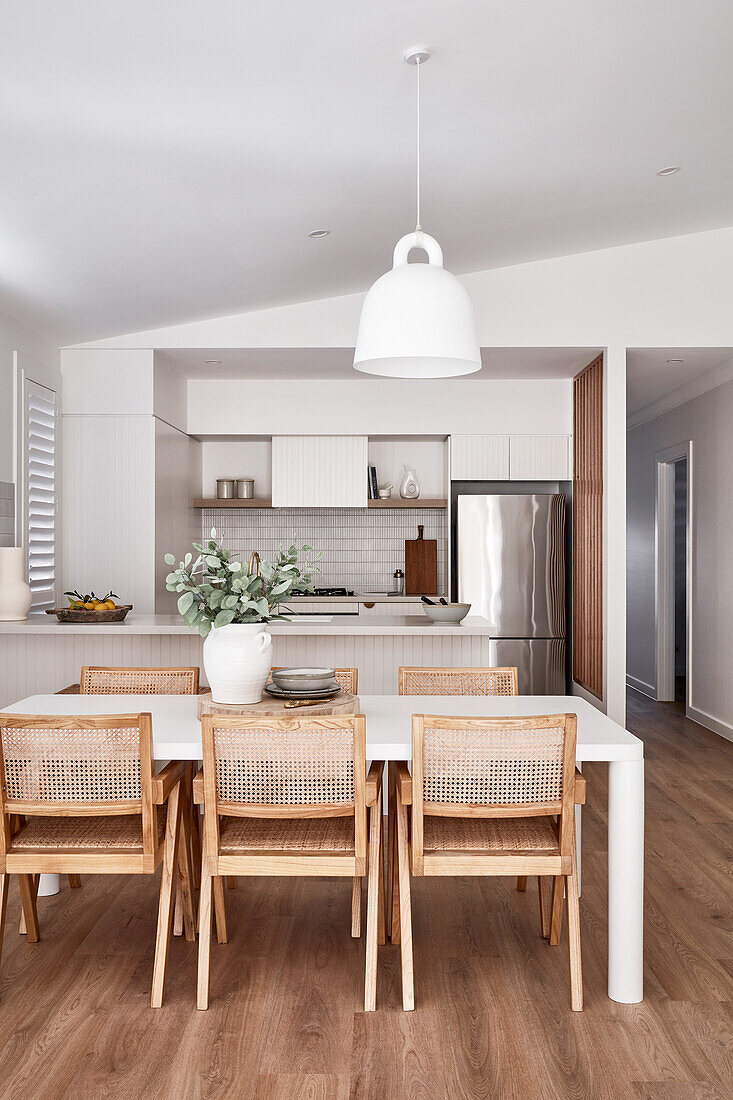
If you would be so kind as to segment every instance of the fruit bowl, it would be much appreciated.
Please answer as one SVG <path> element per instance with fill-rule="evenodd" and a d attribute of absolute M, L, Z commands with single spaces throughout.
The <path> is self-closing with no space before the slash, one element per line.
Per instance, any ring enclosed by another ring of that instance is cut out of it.
<path fill-rule="evenodd" d="M 60 623 L 89 624 L 100 624 L 122 622 L 134 605 L 121 605 L 114 609 L 96 610 L 85 610 L 66 607 L 45 610 L 47 615 L 56 615 Z"/>

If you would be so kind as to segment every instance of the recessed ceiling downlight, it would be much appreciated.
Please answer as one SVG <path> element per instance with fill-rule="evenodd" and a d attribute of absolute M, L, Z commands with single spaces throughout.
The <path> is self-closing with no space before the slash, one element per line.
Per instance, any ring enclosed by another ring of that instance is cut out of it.
<path fill-rule="evenodd" d="M 662 177 L 666 176 L 670 176 L 679 173 L 681 170 L 681 166 L 677 165 L 671 165 L 661 169 L 657 171 L 657 175 Z"/>
<path fill-rule="evenodd" d="M 220 365 L 222 361 L 217 359 L 208 359 L 204 362 L 208 365 Z"/>
<path fill-rule="evenodd" d="M 323 238 L 329 235 L 331 231 L 328 229 L 318 229 L 311 231 L 307 234 L 308 238 L 313 239 L 318 239 Z"/>
<path fill-rule="evenodd" d="M 672 364 L 680 363 L 684 363 L 685 361 L 684 359 L 680 358 L 669 358 L 668 360 L 667 358 L 667 363 Z"/>

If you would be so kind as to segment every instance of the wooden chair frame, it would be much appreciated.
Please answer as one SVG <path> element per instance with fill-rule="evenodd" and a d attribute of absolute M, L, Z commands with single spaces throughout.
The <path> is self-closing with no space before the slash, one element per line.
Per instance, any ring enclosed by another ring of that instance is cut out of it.
<path fill-rule="evenodd" d="M 119 685 L 111 687 L 109 691 L 90 691 L 91 682 L 96 679 L 100 680 L 111 679 L 116 676 L 124 680 L 125 676 L 142 678 L 147 673 L 153 681 L 167 674 L 179 674 L 184 690 L 173 692 L 172 694 L 199 695 L 199 681 L 200 671 L 198 666 L 190 666 L 170 667 L 166 666 L 154 667 L 100 666 L 83 666 L 81 670 L 79 689 L 79 694 L 111 694 L 115 695 L 130 694 L 171 694 L 148 689 L 143 691 L 118 691 Z M 71 693 L 68 688 L 65 693 Z"/>
<path fill-rule="evenodd" d="M 204 805 L 204 853 L 202 865 L 199 930 L 199 965 L 197 1003 L 199 1010 L 208 1008 L 212 903 L 216 914 L 217 938 L 220 943 L 227 941 L 221 884 L 223 877 L 238 875 L 255 876 L 344 876 L 361 878 L 368 873 L 365 1008 L 373 1011 L 376 1000 L 377 942 L 384 942 L 384 899 L 380 857 L 382 849 L 382 763 L 373 764 L 367 776 L 365 750 L 365 720 L 363 715 L 303 718 L 249 717 L 245 716 L 225 717 L 207 715 L 202 718 L 203 767 L 194 780 L 194 802 Z M 259 729 L 297 732 L 300 728 L 320 727 L 353 731 L 354 803 L 298 804 L 248 803 L 222 800 L 217 790 L 216 753 L 214 735 L 214 726 L 218 729 Z M 222 816 L 295 820 L 350 816 L 354 818 L 354 852 L 290 851 L 271 849 L 228 854 L 221 851 L 220 820 Z M 369 808 L 369 838 L 367 847 L 367 808 Z M 352 922 L 356 899 L 352 890 Z"/>
<path fill-rule="evenodd" d="M 33 876 L 43 873 L 153 874 L 163 864 L 151 999 L 152 1007 L 161 1007 L 173 912 L 173 891 L 176 866 L 181 867 L 186 882 L 183 898 L 187 939 L 195 939 L 190 862 L 183 858 L 189 844 L 187 817 L 182 813 L 182 792 L 192 768 L 188 762 L 171 762 L 156 776 L 153 771 L 151 714 L 145 713 L 130 715 L 78 716 L 52 716 L 0 714 L 0 952 L 10 875 L 18 875 L 24 917 L 29 943 L 40 939 L 36 900 L 37 884 Z M 111 801 L 40 799 L 21 800 L 8 797 L 2 731 L 11 727 L 42 730 L 106 730 L 136 728 L 139 732 L 140 798 Z M 57 847 L 19 848 L 16 844 L 26 816 L 38 817 L 73 818 L 137 815 L 141 816 L 142 848 Z M 158 837 L 157 806 L 167 806 L 165 832 Z"/>
<path fill-rule="evenodd" d="M 398 695 L 428 695 L 432 694 L 447 695 L 518 695 L 518 669 L 514 666 L 499 667 L 453 666 L 400 666 L 398 670 Z M 427 690 L 419 683 L 413 691 L 411 681 L 422 678 L 428 680 L 441 677 L 455 679 L 460 690 L 453 692 Z M 476 690 L 476 686 L 482 678 L 488 677 L 492 674 L 507 681 L 510 691 Z M 469 691 L 460 681 L 468 681 Z M 473 690 L 470 689 L 473 681 Z"/>
<path fill-rule="evenodd" d="M 398 938 L 401 945 L 404 1010 L 414 1009 L 410 881 L 410 872 L 416 877 L 436 875 L 497 875 L 536 874 L 540 876 L 540 907 L 543 934 L 546 928 L 552 942 L 559 940 L 559 923 L 564 892 L 568 900 L 569 952 L 572 1009 L 579 1012 L 583 1006 L 582 977 L 574 809 L 577 800 L 585 801 L 585 785 L 575 767 L 577 719 L 573 714 L 519 718 L 473 718 L 414 715 L 412 734 L 412 776 L 403 762 L 394 763 L 390 779 L 396 798 L 396 824 L 394 842 L 397 852 L 397 875 L 393 887 L 392 907 L 398 910 Z M 471 728 L 496 730 L 563 728 L 562 791 L 559 800 L 543 803 L 526 802 L 503 805 L 429 803 L 424 800 L 424 732 L 426 728 L 464 729 Z M 424 851 L 424 819 L 430 815 L 457 818 L 525 818 L 557 816 L 558 848 L 556 854 L 537 851 Z M 551 903 L 546 886 L 548 879 L 551 875 L 556 882 Z M 409 822 L 407 807 L 411 807 Z"/>

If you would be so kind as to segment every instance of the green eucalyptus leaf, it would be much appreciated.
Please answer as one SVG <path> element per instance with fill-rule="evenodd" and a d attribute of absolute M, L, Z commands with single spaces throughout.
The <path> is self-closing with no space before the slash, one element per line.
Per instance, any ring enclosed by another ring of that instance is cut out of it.
<path fill-rule="evenodd" d="M 183 593 L 178 600 L 178 610 L 181 615 L 184 615 L 192 605 L 194 600 L 193 592 L 189 591 Z"/>
<path fill-rule="evenodd" d="M 228 625 L 233 621 L 235 614 L 233 610 L 221 610 L 217 615 L 214 621 L 214 627 L 219 628 Z"/>
<path fill-rule="evenodd" d="M 176 561 L 175 556 L 170 553 L 166 553 L 164 557 L 165 563 L 169 565 L 175 565 Z"/>

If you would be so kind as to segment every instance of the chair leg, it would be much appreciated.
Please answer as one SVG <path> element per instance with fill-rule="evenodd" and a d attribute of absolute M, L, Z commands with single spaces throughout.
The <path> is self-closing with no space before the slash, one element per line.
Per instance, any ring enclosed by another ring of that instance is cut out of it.
<path fill-rule="evenodd" d="M 544 938 L 549 940 L 550 934 L 550 930 L 552 899 L 551 887 L 552 879 L 547 876 L 538 876 L 538 891 L 541 931 Z"/>
<path fill-rule="evenodd" d="M 81 887 L 81 876 L 77 874 L 69 874 L 68 879 L 69 885 L 71 889 L 77 889 Z"/>
<path fill-rule="evenodd" d="M 40 934 L 36 904 L 37 885 L 33 880 L 33 876 L 25 874 L 18 876 L 20 888 L 22 906 L 26 929 L 28 942 L 39 942 Z"/>
<path fill-rule="evenodd" d="M 190 817 L 182 809 L 179 827 L 178 860 L 177 905 L 179 898 L 186 941 L 195 942 L 196 934 L 196 925 L 194 907 L 193 867 L 192 867 L 190 837 Z"/>
<path fill-rule="evenodd" d="M 25 912 L 22 907 L 19 920 L 19 935 L 25 935 L 27 931 L 26 924 Z M 30 876 L 32 884 L 36 887 L 36 898 L 37 896 L 37 890 L 40 876 L 34 874 Z"/>
<path fill-rule="evenodd" d="M 380 794 L 379 805 L 379 826 L 378 881 L 377 924 L 377 939 L 378 945 L 383 946 L 386 942 L 386 920 L 385 887 L 384 846 L 384 838 L 382 798 Z"/>
<path fill-rule="evenodd" d="M 199 913 L 199 941 L 197 991 L 197 1009 L 204 1010 L 208 1008 L 209 996 L 210 958 L 212 923 L 212 876 L 207 863 L 205 859 L 202 868 Z"/>
<path fill-rule="evenodd" d="M 9 889 L 10 875 L 6 873 L 0 873 L 0 962 L 2 958 L 2 952 L 7 906 L 7 901 Z"/>
<path fill-rule="evenodd" d="M 388 780 L 387 785 L 387 857 L 386 880 L 386 933 L 391 939 L 392 935 L 393 911 L 395 901 L 393 893 L 393 880 L 394 876 L 393 863 L 395 852 L 395 816 L 394 801 L 395 783 L 393 766 L 390 761 L 387 765 Z"/>
<path fill-rule="evenodd" d="M 354 938 L 360 938 L 361 934 L 361 916 L 362 894 L 362 881 L 361 876 L 354 876 L 352 880 L 351 926 L 351 936 Z"/>
<path fill-rule="evenodd" d="M 225 902 L 223 883 L 224 879 L 220 876 L 213 876 L 213 895 L 217 937 L 218 944 L 224 944 L 228 942 Z"/>
<path fill-rule="evenodd" d="M 518 876 L 516 882 L 516 890 L 522 892 L 526 891 L 527 883 L 527 876 Z"/>
<path fill-rule="evenodd" d="M 566 878 L 567 892 L 569 961 L 571 992 L 571 1006 L 573 1011 L 581 1011 L 583 1007 L 583 989 L 579 908 L 576 844 L 573 837 L 572 862 L 572 874 Z"/>
<path fill-rule="evenodd" d="M 375 805 L 371 807 L 370 820 L 368 875 L 366 936 L 365 996 L 364 1001 L 365 1011 L 374 1011 L 376 1007 L 376 996 L 378 937 L 379 879 L 383 876 L 379 863 L 381 844 L 381 791 Z"/>
<path fill-rule="evenodd" d="M 166 828 L 163 857 L 153 976 L 151 999 L 151 1007 L 158 1008 L 162 1006 L 165 977 L 172 925 L 175 880 L 176 874 L 181 806 L 181 784 L 179 781 L 168 796 Z"/>
<path fill-rule="evenodd" d="M 561 876 L 554 877 L 549 941 L 551 946 L 558 946 L 560 941 L 564 895 L 565 878 Z"/>
<path fill-rule="evenodd" d="M 202 817 L 199 811 L 199 807 L 192 802 L 190 808 L 190 835 L 193 871 L 194 875 L 194 887 L 199 889 L 201 882 L 202 845 L 201 840 L 201 827 Z"/>
<path fill-rule="evenodd" d="M 405 1011 L 414 1009 L 414 984 L 411 916 L 411 891 L 407 828 L 407 817 L 406 808 L 399 799 L 396 800 L 399 877 L 400 926 L 403 1004 Z"/>
<path fill-rule="evenodd" d="M 390 939 L 393 944 L 401 943 L 400 910 L 399 867 L 396 795 L 393 804 L 395 821 L 393 831 L 390 862 L 391 867 L 388 871 L 391 887 L 391 932 Z"/>

